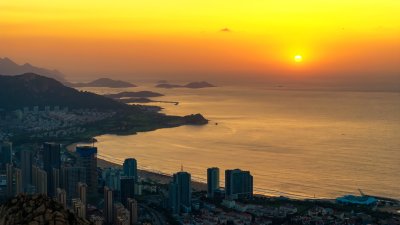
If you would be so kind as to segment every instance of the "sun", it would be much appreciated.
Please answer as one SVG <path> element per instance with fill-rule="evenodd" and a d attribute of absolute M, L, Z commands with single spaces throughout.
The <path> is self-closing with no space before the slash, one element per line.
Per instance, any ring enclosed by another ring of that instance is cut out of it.
<path fill-rule="evenodd" d="M 298 63 L 303 61 L 303 57 L 300 55 L 295 55 L 294 57 L 294 61 Z"/>

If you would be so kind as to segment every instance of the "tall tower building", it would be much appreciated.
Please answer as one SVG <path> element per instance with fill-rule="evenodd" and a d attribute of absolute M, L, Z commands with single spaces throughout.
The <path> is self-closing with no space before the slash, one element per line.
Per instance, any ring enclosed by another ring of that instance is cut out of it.
<path fill-rule="evenodd" d="M 55 190 L 55 195 L 56 193 L 56 189 L 60 187 L 60 168 L 52 168 L 52 180 L 51 178 L 52 184 L 52 190 Z"/>
<path fill-rule="evenodd" d="M 169 190 L 168 205 L 171 212 L 171 213 L 175 214 L 179 214 L 180 210 L 180 202 L 178 190 L 178 186 L 176 183 L 172 182 L 169 185 Z"/>
<path fill-rule="evenodd" d="M 130 177 L 134 177 L 136 182 L 138 180 L 137 167 L 137 163 L 136 159 L 132 158 L 125 159 L 123 166 L 124 176 Z"/>
<path fill-rule="evenodd" d="M 113 211 L 114 217 L 114 225 L 128 225 L 129 223 L 129 219 L 130 215 L 129 212 L 121 203 L 118 202 L 114 204 L 114 213 Z"/>
<path fill-rule="evenodd" d="M 177 213 L 184 212 L 190 212 L 191 210 L 191 197 L 192 193 L 191 184 L 191 176 L 189 173 L 181 171 L 173 175 L 173 181 L 171 185 L 170 183 L 170 188 L 169 192 L 170 196 L 170 203 L 171 209 Z"/>
<path fill-rule="evenodd" d="M 20 152 L 21 160 L 21 166 L 22 184 L 23 190 L 27 190 L 31 184 L 32 182 L 32 152 L 27 150 L 23 150 Z"/>
<path fill-rule="evenodd" d="M 15 188 L 16 186 L 15 191 L 15 195 L 17 195 L 23 193 L 23 185 L 22 174 L 22 170 L 18 168 L 15 168 L 15 185 L 16 183 Z"/>
<path fill-rule="evenodd" d="M 82 199 L 76 198 L 74 199 L 72 199 L 72 208 L 74 212 L 75 215 L 81 218 L 86 218 L 86 207 L 81 200 Z"/>
<path fill-rule="evenodd" d="M 135 178 L 133 177 L 121 177 L 120 182 L 121 191 L 120 192 L 120 199 L 124 206 L 127 207 L 128 207 L 128 201 L 127 203 L 128 198 L 133 198 L 135 193 Z"/>
<path fill-rule="evenodd" d="M 13 195 L 13 165 L 11 164 L 7 164 L 6 167 L 6 171 L 7 187 L 7 197 L 12 197 Z"/>
<path fill-rule="evenodd" d="M 138 204 L 136 200 L 132 198 L 128 198 L 127 203 L 128 207 L 127 207 L 129 211 L 129 223 L 130 225 L 134 225 L 137 224 L 138 220 Z"/>
<path fill-rule="evenodd" d="M 48 187 L 47 184 L 48 178 L 47 180 L 47 175 L 46 171 L 45 171 L 41 169 L 37 169 L 37 176 L 36 187 L 37 193 L 38 193 L 42 194 L 47 195 L 48 192 L 47 187 Z"/>
<path fill-rule="evenodd" d="M 76 148 L 76 152 L 78 156 L 77 162 L 80 167 L 84 167 L 86 170 L 86 180 L 85 182 L 88 186 L 88 194 L 95 194 L 97 191 L 98 178 L 97 173 L 97 149 L 96 147 L 88 146 L 77 146 Z"/>
<path fill-rule="evenodd" d="M 86 172 L 85 168 L 81 167 L 62 167 L 61 171 L 62 175 L 62 183 L 61 187 L 65 190 L 67 195 L 67 199 L 70 200 L 74 198 L 78 198 L 77 186 L 79 182 L 83 182 L 83 184 L 86 180 Z"/>
<path fill-rule="evenodd" d="M 36 187 L 37 187 L 38 183 L 38 171 L 40 168 L 35 165 L 32 165 L 32 185 Z"/>
<path fill-rule="evenodd" d="M 61 158 L 60 153 L 61 149 L 61 145 L 59 144 L 47 142 L 43 144 L 43 167 L 46 172 L 47 172 L 48 176 L 47 185 L 49 186 L 47 187 L 49 194 L 49 196 L 55 196 L 56 194 L 56 188 L 54 179 L 58 179 L 53 175 L 53 168 L 60 170 L 61 162 Z"/>
<path fill-rule="evenodd" d="M 105 224 L 112 224 L 113 222 L 113 192 L 110 188 L 106 187 L 104 187 L 104 208 L 103 212 L 105 220 Z"/>
<path fill-rule="evenodd" d="M 86 208 L 87 200 L 87 184 L 85 183 L 79 182 L 77 185 L 78 196 L 81 201 L 85 206 Z"/>
<path fill-rule="evenodd" d="M 245 199 L 252 198 L 253 196 L 253 178 L 249 171 L 243 171 L 239 169 L 235 169 L 233 170 L 226 170 L 225 173 L 225 184 L 226 198 L 231 199 Z"/>
<path fill-rule="evenodd" d="M 214 192 L 220 188 L 219 183 L 220 182 L 219 177 L 219 168 L 214 167 L 212 168 L 208 168 L 207 171 L 207 197 L 210 198 L 214 198 Z"/>

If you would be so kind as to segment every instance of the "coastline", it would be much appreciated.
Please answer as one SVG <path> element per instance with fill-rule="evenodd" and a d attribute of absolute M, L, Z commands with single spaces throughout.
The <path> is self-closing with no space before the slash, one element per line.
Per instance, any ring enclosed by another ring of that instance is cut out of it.
<path fill-rule="evenodd" d="M 154 181 L 163 184 L 167 184 L 172 181 L 172 176 L 167 174 L 159 173 L 152 171 L 140 169 L 138 169 L 138 173 L 139 177 L 146 180 L 146 179 Z M 103 169 L 111 167 L 122 168 L 122 165 L 99 158 L 97 158 L 97 167 Z M 202 182 L 192 180 L 192 188 L 196 190 L 197 191 L 206 191 L 207 189 L 207 184 Z M 80 142 L 76 143 L 70 144 L 65 147 L 67 151 L 71 153 L 75 151 L 75 147 L 80 144 L 90 144 L 88 143 L 83 142 Z"/>

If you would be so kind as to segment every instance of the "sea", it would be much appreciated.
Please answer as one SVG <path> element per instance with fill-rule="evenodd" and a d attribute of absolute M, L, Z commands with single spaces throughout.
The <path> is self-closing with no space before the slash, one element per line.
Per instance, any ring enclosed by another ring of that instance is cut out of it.
<path fill-rule="evenodd" d="M 170 128 L 124 136 L 104 135 L 97 137 L 98 157 L 110 161 L 121 164 L 125 158 L 132 157 L 137 159 L 139 168 L 166 174 L 172 174 L 182 169 L 192 174 L 192 180 L 206 181 L 206 169 L 210 167 L 220 167 L 220 187 L 224 187 L 224 170 L 237 168 L 250 171 L 254 178 L 254 191 L 259 194 L 303 199 L 308 198 L 332 199 L 347 194 L 363 194 L 400 199 L 400 92 L 352 91 L 286 88 L 282 86 L 254 85 L 219 85 L 213 88 L 195 89 L 180 88 L 172 89 L 154 88 L 155 82 L 139 83 L 139 87 L 118 89 L 106 88 L 85 88 L 85 90 L 92 91 L 100 94 L 147 90 L 163 93 L 165 96 L 152 99 L 162 101 L 178 101 L 178 105 L 167 103 L 148 103 L 163 107 L 162 113 L 173 115 L 184 115 L 200 113 L 209 119 L 209 124 L 204 126 L 185 126 Z"/>

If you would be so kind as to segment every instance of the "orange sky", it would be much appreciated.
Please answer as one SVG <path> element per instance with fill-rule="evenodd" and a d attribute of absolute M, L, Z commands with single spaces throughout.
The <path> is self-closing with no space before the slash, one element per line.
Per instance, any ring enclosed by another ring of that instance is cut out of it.
<path fill-rule="evenodd" d="M 143 1 L 119 0 L 112 1 L 102 0 L 35 0 L 14 0 L 12 1 L 0 1 L 0 57 L 9 57 L 19 63 L 29 62 L 35 65 L 59 69 L 72 79 L 87 79 L 107 75 L 120 78 L 152 76 L 160 78 L 171 76 L 204 76 L 217 77 L 248 76 L 302 80 L 313 79 L 321 80 L 336 77 L 355 81 L 369 79 L 376 81 L 400 82 L 400 1 L 396 0 L 303 0 L 281 0 L 277 1 L 257 0 L 239 1 L 229 0 L 211 1 L 155 0 Z M 293 59 L 296 54 L 302 55 L 303 61 L 297 64 Z"/>

